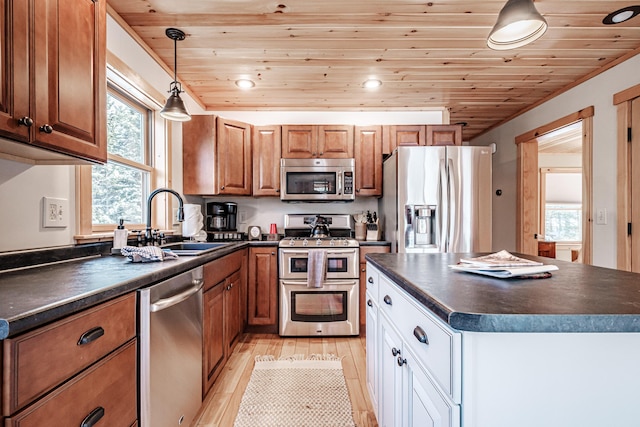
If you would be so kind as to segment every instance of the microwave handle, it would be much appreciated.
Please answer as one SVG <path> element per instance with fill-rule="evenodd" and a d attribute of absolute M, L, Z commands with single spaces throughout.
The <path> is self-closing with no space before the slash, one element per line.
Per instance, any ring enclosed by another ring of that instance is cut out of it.
<path fill-rule="evenodd" d="M 341 195 L 342 194 L 343 178 L 343 173 L 345 173 L 341 171 L 341 172 L 337 174 L 338 181 L 337 186 L 337 195 Z"/>

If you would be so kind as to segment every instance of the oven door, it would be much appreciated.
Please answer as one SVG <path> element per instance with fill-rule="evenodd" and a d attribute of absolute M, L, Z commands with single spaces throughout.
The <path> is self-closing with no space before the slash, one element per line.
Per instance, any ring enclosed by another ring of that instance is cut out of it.
<path fill-rule="evenodd" d="M 358 280 L 326 280 L 321 288 L 308 288 L 305 281 L 298 281 L 280 280 L 280 335 L 285 336 L 341 335 L 359 335 L 359 295 L 358 291 L 359 285 Z"/>
<path fill-rule="evenodd" d="M 327 264 L 326 279 L 357 279 L 359 276 L 358 266 L 359 266 L 359 248 L 345 248 L 343 249 L 326 249 L 327 255 Z M 279 276 L 281 279 L 298 280 L 307 280 L 308 270 L 308 249 L 293 249 L 281 248 L 279 255 Z"/>

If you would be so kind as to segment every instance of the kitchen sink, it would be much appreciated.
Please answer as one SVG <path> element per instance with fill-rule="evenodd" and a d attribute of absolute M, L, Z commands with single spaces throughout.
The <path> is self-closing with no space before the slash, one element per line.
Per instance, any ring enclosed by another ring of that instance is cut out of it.
<path fill-rule="evenodd" d="M 169 249 L 173 252 L 180 256 L 195 256 L 215 250 L 228 245 L 230 243 L 218 243 L 196 242 L 179 242 L 173 243 L 166 244 L 161 247 L 164 249 Z"/>

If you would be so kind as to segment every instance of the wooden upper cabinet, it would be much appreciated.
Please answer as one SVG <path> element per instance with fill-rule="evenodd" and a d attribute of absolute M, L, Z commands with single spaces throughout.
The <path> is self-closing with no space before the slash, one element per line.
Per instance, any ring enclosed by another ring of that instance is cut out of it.
<path fill-rule="evenodd" d="M 350 125 L 284 125 L 282 128 L 282 158 L 353 158 L 353 131 L 354 127 Z"/>
<path fill-rule="evenodd" d="M 444 146 L 445 145 L 455 145 L 459 146 L 462 145 L 462 125 L 426 125 L 426 145 Z"/>
<path fill-rule="evenodd" d="M 384 135 L 383 154 L 391 154 L 396 147 L 401 146 L 409 146 L 426 145 L 426 125 L 389 125 L 384 127 Z"/>
<path fill-rule="evenodd" d="M 382 168 L 383 164 L 382 147 L 382 126 L 355 126 L 355 154 L 356 176 L 356 196 L 382 196 Z"/>
<path fill-rule="evenodd" d="M 251 195 L 251 126 L 244 123 L 218 118 L 212 115 L 193 116 L 191 120 L 182 124 L 183 140 L 183 194 L 198 195 Z"/>
<path fill-rule="evenodd" d="M 107 156 L 106 137 L 106 1 L 78 0 L 57 1 L 53 0 L 10 2 L 9 8 L 7 0 L 0 0 L 3 12 L 2 32 L 8 36 L 1 38 L 2 57 L 9 61 L 2 61 L 2 86 L 0 100 L 0 115 L 3 119 L 0 128 L 2 135 L 40 147 L 95 162 L 106 162 Z M 29 158 L 29 152 L 23 151 L 17 154 Z"/>
<path fill-rule="evenodd" d="M 217 120 L 217 138 L 218 144 L 217 149 L 216 162 L 218 166 L 218 176 L 219 182 L 217 194 L 224 195 L 251 195 L 251 126 L 245 123 L 219 118 Z"/>
<path fill-rule="evenodd" d="M 354 126 L 350 125 L 322 125 L 318 127 L 318 144 L 317 142 L 318 157 L 323 158 L 354 158 Z"/>
<path fill-rule="evenodd" d="M 281 146 L 281 126 L 254 126 L 252 134 L 253 176 L 253 183 L 252 192 L 254 196 L 279 196 L 280 192 L 280 168 Z"/>
<path fill-rule="evenodd" d="M 0 0 L 0 9 L 3 13 L 0 23 L 0 56 L 0 76 L 2 80 L 0 86 L 0 135 L 9 138 L 25 142 L 30 141 L 30 128 L 26 124 L 25 120 L 32 119 L 30 109 L 29 60 L 29 37 L 28 2 L 24 1 Z M 23 124 L 19 121 L 24 116 Z"/>

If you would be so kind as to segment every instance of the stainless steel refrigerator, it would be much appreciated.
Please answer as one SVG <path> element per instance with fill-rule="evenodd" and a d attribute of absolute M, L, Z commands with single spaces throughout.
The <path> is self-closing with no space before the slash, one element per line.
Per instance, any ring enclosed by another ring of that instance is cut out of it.
<path fill-rule="evenodd" d="M 383 215 L 385 240 L 392 241 L 392 252 L 490 252 L 492 231 L 492 151 L 490 147 L 459 146 L 425 146 L 415 147 L 401 146 L 384 162 L 383 177 L 383 195 L 379 208 Z"/>

